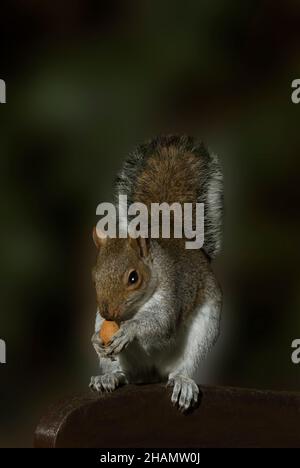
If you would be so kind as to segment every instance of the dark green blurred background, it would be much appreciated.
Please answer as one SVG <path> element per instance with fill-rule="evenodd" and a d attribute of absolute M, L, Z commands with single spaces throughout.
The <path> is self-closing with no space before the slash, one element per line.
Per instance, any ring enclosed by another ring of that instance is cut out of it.
<path fill-rule="evenodd" d="M 291 81 L 300 77 L 300 6 L 298 1 L 236 0 L 170 2 L 140 1 L 105 2 L 81 0 L 58 2 L 28 0 L 1 2 L 0 31 L 0 77 L 7 82 L 7 105 L 0 105 L 1 283 L 0 337 L 7 341 L 7 365 L 0 366 L 0 446 L 31 446 L 35 425 L 47 406 L 60 397 L 86 389 L 91 374 L 96 374 L 96 359 L 90 345 L 95 309 L 90 273 L 95 254 L 91 237 L 97 203 L 111 199 L 112 182 L 124 156 L 139 142 L 160 133 L 187 133 L 203 139 L 222 159 L 225 176 L 225 248 L 215 266 L 224 291 L 223 335 L 216 350 L 216 356 L 199 377 L 199 381 L 251 387 L 300 390 L 300 368 L 291 363 L 291 341 L 300 336 L 299 234 L 300 154 L 299 107 L 291 102 Z"/>

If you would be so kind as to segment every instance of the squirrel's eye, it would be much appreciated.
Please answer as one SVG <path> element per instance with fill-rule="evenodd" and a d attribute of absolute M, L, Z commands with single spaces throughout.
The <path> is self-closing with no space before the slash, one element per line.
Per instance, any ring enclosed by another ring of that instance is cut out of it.
<path fill-rule="evenodd" d="M 138 274 L 135 270 L 133 271 L 129 274 L 128 280 L 128 284 L 131 285 L 137 283 L 138 279 L 139 279 Z"/>

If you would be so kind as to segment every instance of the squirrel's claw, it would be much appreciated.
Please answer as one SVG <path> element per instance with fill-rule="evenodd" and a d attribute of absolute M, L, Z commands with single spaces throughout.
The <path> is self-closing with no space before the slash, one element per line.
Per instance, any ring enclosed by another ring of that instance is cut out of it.
<path fill-rule="evenodd" d="M 118 354 L 124 349 L 127 347 L 130 341 L 124 332 L 120 331 L 113 338 L 109 343 L 105 350 L 107 356 L 110 356 Z"/>
<path fill-rule="evenodd" d="M 89 388 L 93 391 L 100 392 L 104 391 L 105 392 L 111 392 L 115 390 L 119 385 L 120 384 L 120 380 L 117 374 L 113 373 L 109 373 L 105 374 L 91 377 L 91 381 L 89 385 Z"/>
<path fill-rule="evenodd" d="M 106 357 L 106 353 L 105 348 L 99 336 L 99 333 L 95 332 L 97 333 L 94 333 L 91 339 L 92 344 L 99 358 L 104 357 Z"/>
<path fill-rule="evenodd" d="M 112 337 L 109 343 L 105 348 L 106 355 L 109 356 L 118 354 L 128 346 L 134 338 L 134 330 L 133 323 L 127 322 L 122 324 L 120 328 L 116 334 Z"/>
<path fill-rule="evenodd" d="M 170 378 L 167 385 L 173 387 L 173 393 L 172 391 L 171 401 L 174 406 L 178 406 L 178 408 L 181 412 L 185 412 L 194 406 L 198 402 L 199 389 L 197 385 L 193 380 L 188 377 L 184 376 L 178 374 Z"/>

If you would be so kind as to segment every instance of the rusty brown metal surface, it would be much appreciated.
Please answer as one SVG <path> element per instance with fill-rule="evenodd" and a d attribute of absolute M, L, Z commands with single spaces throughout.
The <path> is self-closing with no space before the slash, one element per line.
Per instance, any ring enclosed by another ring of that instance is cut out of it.
<path fill-rule="evenodd" d="M 170 448 L 239 447 L 300 447 L 300 393 L 274 392 L 224 387 L 211 387 L 201 386 L 201 400 L 198 408 L 186 415 L 180 413 L 170 403 L 170 391 L 163 385 L 126 386 L 113 393 L 97 395 L 92 393 L 73 397 L 52 406 L 39 423 L 35 435 L 35 447 L 82 447 L 105 448 L 155 448 L 166 447 Z"/>

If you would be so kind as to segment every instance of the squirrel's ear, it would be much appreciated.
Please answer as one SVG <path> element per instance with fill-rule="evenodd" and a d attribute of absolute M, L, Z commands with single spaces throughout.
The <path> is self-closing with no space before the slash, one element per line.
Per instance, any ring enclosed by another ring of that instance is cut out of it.
<path fill-rule="evenodd" d="M 145 258 L 149 255 L 150 247 L 150 242 L 149 238 L 140 237 L 136 238 L 133 238 L 129 236 L 129 240 L 130 244 L 133 248 L 137 249 L 141 257 Z"/>
<path fill-rule="evenodd" d="M 93 239 L 95 244 L 98 249 L 106 242 L 106 236 L 104 234 L 100 237 L 97 232 L 97 228 L 95 226 L 93 229 Z"/>

